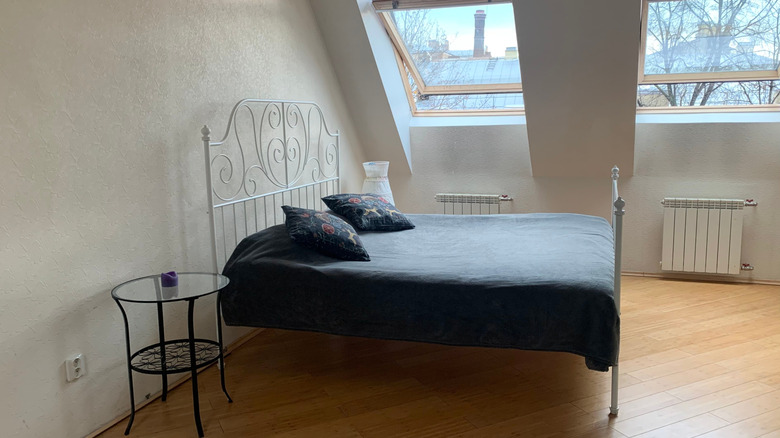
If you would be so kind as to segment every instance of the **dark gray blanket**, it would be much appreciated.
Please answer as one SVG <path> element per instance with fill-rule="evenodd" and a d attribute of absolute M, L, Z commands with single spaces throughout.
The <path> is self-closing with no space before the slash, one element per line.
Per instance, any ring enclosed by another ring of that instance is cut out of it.
<path fill-rule="evenodd" d="M 223 270 L 231 283 L 222 293 L 222 305 L 226 324 L 315 331 L 336 334 L 470 346 L 498 347 L 569 352 L 584 356 L 589 368 L 604 371 L 616 362 L 619 338 L 619 319 L 613 296 L 614 258 L 612 229 L 603 218 L 572 214 L 526 214 L 479 216 L 408 215 L 417 228 L 398 232 L 365 232 L 360 235 L 372 261 L 356 262 L 337 260 L 292 243 L 283 225 L 272 227 L 248 237 L 239 244 Z"/>

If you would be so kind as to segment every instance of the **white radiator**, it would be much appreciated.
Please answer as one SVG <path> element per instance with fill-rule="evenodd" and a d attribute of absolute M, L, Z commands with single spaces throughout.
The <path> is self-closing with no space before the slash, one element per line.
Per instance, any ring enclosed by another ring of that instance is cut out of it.
<path fill-rule="evenodd" d="M 718 274 L 740 274 L 740 264 L 742 236 L 744 200 L 728 199 L 710 199 L 667 198 L 663 200 L 664 209 L 663 237 L 661 270 Z"/>
<path fill-rule="evenodd" d="M 468 194 L 440 193 L 435 195 L 435 201 L 442 204 L 442 213 L 447 214 L 458 214 L 462 215 L 483 214 L 499 214 L 501 209 L 501 201 L 510 201 L 513 199 L 507 195 L 479 194 Z"/>

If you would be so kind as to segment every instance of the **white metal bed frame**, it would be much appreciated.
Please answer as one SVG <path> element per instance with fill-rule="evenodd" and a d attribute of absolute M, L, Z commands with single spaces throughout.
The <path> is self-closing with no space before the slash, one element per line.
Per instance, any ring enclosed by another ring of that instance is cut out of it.
<path fill-rule="evenodd" d="M 321 108 L 314 102 L 258 99 L 243 99 L 232 108 L 224 136 L 218 141 L 211 141 L 209 127 L 205 124 L 201 130 L 204 147 L 212 250 L 215 272 L 219 272 L 236 246 L 242 238 L 273 225 L 283 222 L 279 207 L 285 203 L 313 209 L 324 208 L 321 197 L 340 192 L 339 145 L 339 131 L 331 132 L 328 128 Z"/>
<path fill-rule="evenodd" d="M 284 222 L 279 206 L 286 204 L 312 209 L 325 208 L 320 197 L 340 193 L 339 142 L 339 131 L 332 133 L 327 127 L 321 108 L 314 102 L 258 99 L 243 99 L 232 108 L 224 136 L 218 141 L 211 141 L 209 127 L 204 125 L 201 131 L 204 148 L 212 251 L 215 272 L 219 272 L 229 256 L 242 238 L 273 225 Z M 620 315 L 622 235 L 625 202 L 618 194 L 619 169 L 615 166 L 612 170 L 612 225 L 615 245 L 614 300 Z M 619 368 L 616 364 L 612 369 L 610 415 L 618 415 L 618 398 Z M 237 144 L 231 149 L 231 139 Z M 249 128 L 246 134 L 241 129 L 245 127 Z"/>

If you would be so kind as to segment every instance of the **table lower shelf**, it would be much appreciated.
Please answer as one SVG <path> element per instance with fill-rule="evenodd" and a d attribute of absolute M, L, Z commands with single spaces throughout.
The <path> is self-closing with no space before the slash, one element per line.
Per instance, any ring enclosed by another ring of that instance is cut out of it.
<path fill-rule="evenodd" d="M 190 356 L 190 341 L 186 339 L 177 339 L 164 342 L 165 370 L 162 365 L 162 355 L 160 349 L 160 344 L 153 344 L 138 351 L 131 356 L 131 368 L 135 371 L 148 374 L 169 374 L 192 371 Z M 210 364 L 218 360 L 221 355 L 219 342 L 211 340 L 195 338 L 195 353 L 196 363 L 195 368 L 199 368 Z"/>

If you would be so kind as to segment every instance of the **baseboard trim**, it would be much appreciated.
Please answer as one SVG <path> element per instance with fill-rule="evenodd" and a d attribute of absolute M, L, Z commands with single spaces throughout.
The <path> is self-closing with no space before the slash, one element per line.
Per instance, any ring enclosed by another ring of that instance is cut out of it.
<path fill-rule="evenodd" d="M 231 353 L 263 331 L 263 328 L 255 328 L 248 333 L 240 337 L 229 345 L 225 347 L 225 357 L 229 356 Z M 111 421 L 85 437 L 86 438 L 94 438 L 126 419 L 130 416 L 132 410 L 128 410 Z M 154 394 L 148 399 L 136 405 L 136 413 L 147 405 L 159 399 L 162 395 L 162 390 Z M 184 377 L 168 385 L 168 392 L 191 379 L 191 374 L 187 373 Z M 199 373 L 217 364 L 215 363 L 198 370 Z"/>
<path fill-rule="evenodd" d="M 721 276 L 711 276 L 691 274 L 657 273 L 652 273 L 633 271 L 621 271 L 622 276 L 647 277 L 682 281 L 712 282 L 717 283 L 757 284 L 762 285 L 780 286 L 780 281 L 770 280 L 750 279 Z"/>

